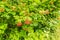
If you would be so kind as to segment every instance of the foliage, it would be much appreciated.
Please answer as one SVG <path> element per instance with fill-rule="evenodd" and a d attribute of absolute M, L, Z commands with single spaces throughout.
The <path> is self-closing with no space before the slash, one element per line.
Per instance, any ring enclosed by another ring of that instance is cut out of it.
<path fill-rule="evenodd" d="M 56 30 L 56 25 L 59 24 L 60 20 L 60 0 L 0 0 L 0 40 L 56 40 L 55 34 Z"/>

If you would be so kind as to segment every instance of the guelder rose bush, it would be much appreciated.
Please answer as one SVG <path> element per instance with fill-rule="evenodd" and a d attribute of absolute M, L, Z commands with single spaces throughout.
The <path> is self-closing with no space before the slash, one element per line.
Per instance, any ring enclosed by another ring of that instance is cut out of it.
<path fill-rule="evenodd" d="M 60 20 L 60 0 L 0 0 L 0 40 L 56 40 L 56 32 L 55 34 L 57 26 L 59 24 Z"/>

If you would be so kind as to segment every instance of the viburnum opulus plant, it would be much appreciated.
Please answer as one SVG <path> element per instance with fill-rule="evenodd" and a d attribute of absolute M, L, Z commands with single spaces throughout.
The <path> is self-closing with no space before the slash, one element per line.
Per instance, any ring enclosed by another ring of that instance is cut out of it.
<path fill-rule="evenodd" d="M 0 0 L 0 40 L 57 40 L 56 37 L 57 39 L 56 34 L 56 30 L 58 23 L 59 25 L 60 19 L 60 0 Z"/>

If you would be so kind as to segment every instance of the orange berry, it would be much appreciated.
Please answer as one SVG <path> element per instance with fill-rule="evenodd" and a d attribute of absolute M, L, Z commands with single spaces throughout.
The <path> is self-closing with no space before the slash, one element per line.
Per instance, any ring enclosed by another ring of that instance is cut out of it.
<path fill-rule="evenodd" d="M 60 17 L 56 18 L 59 20 L 60 20 Z"/>
<path fill-rule="evenodd" d="M 47 11 L 46 9 L 45 14 L 49 14 L 50 13 L 48 9 Z"/>
<path fill-rule="evenodd" d="M 4 8 L 0 8 L 0 12 L 4 12 Z"/>
<path fill-rule="evenodd" d="M 27 19 L 25 20 L 25 24 L 28 24 L 26 25 L 31 24 L 31 21 Z"/>
<path fill-rule="evenodd" d="M 17 24 L 18 27 L 22 26 L 22 24 L 23 23 L 19 22 Z"/>

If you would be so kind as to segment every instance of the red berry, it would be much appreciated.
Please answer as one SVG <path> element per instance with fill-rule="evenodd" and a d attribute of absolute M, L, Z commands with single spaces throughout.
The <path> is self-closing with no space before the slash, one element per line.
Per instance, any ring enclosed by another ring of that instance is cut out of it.
<path fill-rule="evenodd" d="M 23 23 L 19 22 L 18 21 L 17 26 L 22 26 L 22 24 Z"/>
<path fill-rule="evenodd" d="M 26 25 L 31 24 L 31 21 L 27 19 L 25 20 L 25 24 L 28 24 Z"/>

